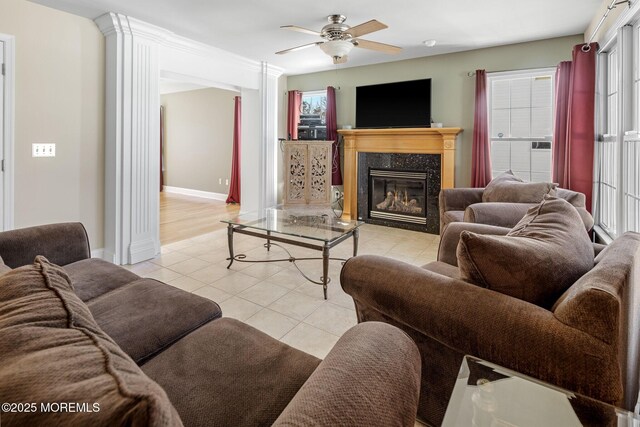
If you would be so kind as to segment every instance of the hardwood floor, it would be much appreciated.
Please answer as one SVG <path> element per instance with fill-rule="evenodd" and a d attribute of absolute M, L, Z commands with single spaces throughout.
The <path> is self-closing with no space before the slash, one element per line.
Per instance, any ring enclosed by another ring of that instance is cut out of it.
<path fill-rule="evenodd" d="M 163 192 L 160 192 L 160 238 L 163 245 L 197 236 L 226 227 L 227 226 L 219 221 L 238 214 L 240 205 L 228 205 L 224 202 L 220 201 Z"/>

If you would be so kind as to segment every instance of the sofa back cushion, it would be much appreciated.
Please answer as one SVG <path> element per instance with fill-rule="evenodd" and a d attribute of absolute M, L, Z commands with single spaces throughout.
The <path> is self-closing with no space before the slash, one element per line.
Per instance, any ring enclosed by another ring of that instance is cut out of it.
<path fill-rule="evenodd" d="M 87 234 L 83 224 L 77 223 L 62 223 L 42 225 L 31 227 L 0 232 L 0 254 L 3 258 L 5 264 L 12 268 L 30 264 L 37 255 L 45 255 L 52 262 L 58 265 L 65 265 L 83 259 L 91 257 Z"/>
<path fill-rule="evenodd" d="M 4 425 L 119 425 L 180 426 L 182 423 L 162 388 L 146 376 L 139 368 L 96 324 L 88 308 L 75 294 L 68 277 L 63 269 L 50 263 L 44 257 L 38 256 L 33 264 L 16 269 L 0 276 L 0 401 L 8 403 L 34 404 L 30 412 L 4 412 L 1 417 Z"/>
<path fill-rule="evenodd" d="M 488 183 L 484 190 L 482 198 L 482 202 L 498 202 L 521 203 L 538 203 L 542 201 L 545 195 L 556 196 L 556 184 L 541 182 L 524 182 L 513 174 L 510 169 L 498 176 Z"/>
<path fill-rule="evenodd" d="M 548 197 L 538 205 L 530 209 L 521 221 L 505 236 L 480 235 L 466 231 L 461 233 L 457 251 L 458 264 L 462 279 L 467 281 L 547 308 L 551 307 L 561 294 L 579 278 L 593 267 L 594 261 L 593 247 L 586 232 L 582 221 L 575 208 L 563 199 Z"/>

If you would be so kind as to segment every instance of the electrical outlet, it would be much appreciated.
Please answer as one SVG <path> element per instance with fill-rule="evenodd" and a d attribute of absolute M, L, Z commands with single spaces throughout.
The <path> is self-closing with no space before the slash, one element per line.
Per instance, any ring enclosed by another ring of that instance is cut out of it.
<path fill-rule="evenodd" d="M 219 183 L 221 186 L 222 182 L 222 178 L 219 178 Z"/>
<path fill-rule="evenodd" d="M 55 157 L 55 143 L 32 143 L 32 157 Z"/>
<path fill-rule="evenodd" d="M 225 179 L 225 185 L 227 185 L 228 187 L 229 183 L 229 179 Z"/>

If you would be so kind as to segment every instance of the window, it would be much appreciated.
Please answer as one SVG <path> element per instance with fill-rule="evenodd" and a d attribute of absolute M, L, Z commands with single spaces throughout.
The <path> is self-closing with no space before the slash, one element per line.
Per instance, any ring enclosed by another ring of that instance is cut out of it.
<path fill-rule="evenodd" d="M 608 235 L 616 236 L 617 202 L 618 154 L 617 126 L 618 122 L 618 59 L 617 48 L 614 46 L 600 58 L 606 62 L 606 79 L 604 87 L 604 104 L 603 113 L 605 118 L 601 136 L 598 143 L 598 158 L 599 168 L 597 172 L 598 210 L 599 224 Z"/>
<path fill-rule="evenodd" d="M 597 144 L 595 172 L 596 188 L 594 213 L 597 233 L 606 240 L 613 239 L 628 231 L 640 231 L 640 34 L 639 25 L 638 21 L 632 26 L 625 26 L 618 29 L 615 40 L 608 44 L 599 54 L 598 86 L 600 95 L 597 99 Z"/>
<path fill-rule="evenodd" d="M 636 231 L 640 231 L 640 120 L 640 20 L 633 27 L 632 35 L 633 39 L 632 50 L 633 54 L 633 92 L 634 96 L 632 102 L 633 126 L 631 132 L 627 132 L 624 136 L 624 159 L 626 163 L 623 167 L 624 172 L 623 179 L 624 184 L 623 217 L 625 224 L 624 230 Z"/>
<path fill-rule="evenodd" d="M 553 115 L 553 101 L 555 69 L 538 69 L 534 70 L 494 73 L 488 73 L 489 130 L 491 141 L 491 151 L 492 173 L 493 177 L 510 169 L 519 177 L 525 181 L 551 181 L 551 150 Z"/>
<path fill-rule="evenodd" d="M 321 91 L 308 91 L 302 93 L 301 112 L 301 116 L 310 116 L 319 117 L 322 125 L 326 125 L 326 114 L 327 100 L 326 89 Z"/>

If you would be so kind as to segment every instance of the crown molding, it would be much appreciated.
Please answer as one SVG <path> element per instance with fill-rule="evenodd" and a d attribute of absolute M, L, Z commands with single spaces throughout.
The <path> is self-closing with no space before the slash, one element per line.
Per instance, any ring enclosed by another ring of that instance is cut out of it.
<path fill-rule="evenodd" d="M 282 75 L 283 75 L 285 70 L 282 68 L 269 64 L 265 62 L 265 67 L 262 69 L 269 77 L 278 78 Z"/>

